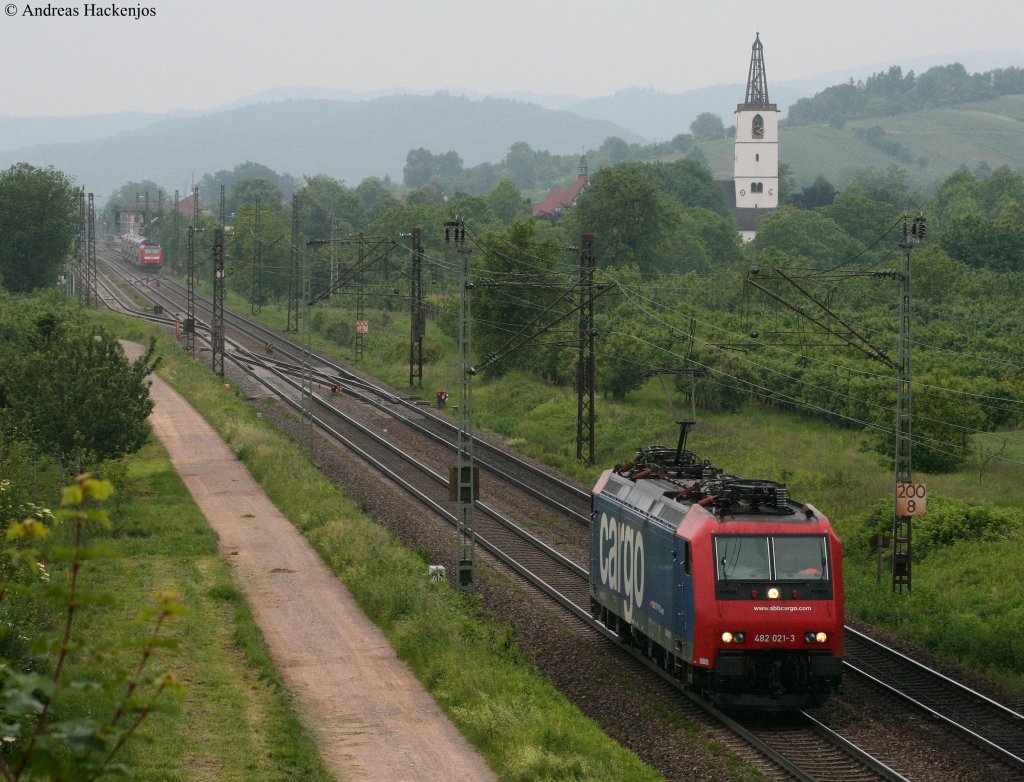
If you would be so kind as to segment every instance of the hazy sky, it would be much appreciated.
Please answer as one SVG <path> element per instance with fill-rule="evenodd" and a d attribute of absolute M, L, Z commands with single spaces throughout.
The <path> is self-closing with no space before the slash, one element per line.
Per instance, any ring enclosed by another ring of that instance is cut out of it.
<path fill-rule="evenodd" d="M 991 51 L 1021 52 L 1020 6 L 1007 0 L 938 0 L 915 4 L 876 0 L 842 3 L 831 0 L 742 0 L 707 2 L 691 0 L 432 0 L 146 0 L 132 4 L 23 1 L 7 4 L 0 18 L 0 60 L 4 74 L 0 114 L 27 116 L 212 108 L 264 90 L 286 87 L 323 87 L 361 92 L 400 87 L 415 91 L 463 89 L 481 93 L 535 92 L 597 96 L 635 85 L 673 93 L 712 84 L 745 82 L 753 35 L 759 31 L 765 48 L 768 82 L 806 78 L 867 65 L 897 63 L 921 56 Z M 94 15 L 114 9 L 151 12 L 141 19 Z M 71 17 L 29 15 L 30 9 L 75 12 Z"/>

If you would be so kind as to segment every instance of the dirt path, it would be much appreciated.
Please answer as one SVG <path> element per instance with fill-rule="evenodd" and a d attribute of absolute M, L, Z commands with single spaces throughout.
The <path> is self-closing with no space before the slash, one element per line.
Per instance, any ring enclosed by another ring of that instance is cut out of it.
<path fill-rule="evenodd" d="M 316 737 L 326 764 L 339 780 L 386 782 L 472 782 L 496 779 L 483 760 L 463 738 L 392 649 L 381 632 L 361 612 L 348 590 L 334 577 L 306 541 L 271 502 L 217 434 L 181 396 L 155 375 L 151 391 L 155 406 L 150 422 L 195 500 L 218 535 L 220 552 L 233 565 L 236 581 L 245 592 L 280 673 L 295 696 L 301 715 Z M 141 354 L 141 346 L 123 343 L 130 358 Z"/>

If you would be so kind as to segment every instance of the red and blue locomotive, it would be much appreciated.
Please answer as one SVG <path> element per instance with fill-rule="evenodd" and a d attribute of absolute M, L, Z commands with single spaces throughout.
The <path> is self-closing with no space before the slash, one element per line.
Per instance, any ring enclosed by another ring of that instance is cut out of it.
<path fill-rule="evenodd" d="M 161 246 L 156 242 L 139 235 L 127 234 L 121 237 L 121 254 L 123 260 L 135 266 L 155 271 L 161 269 L 163 262 L 163 251 Z"/>
<path fill-rule="evenodd" d="M 723 707 L 783 710 L 822 704 L 841 684 L 844 617 L 841 545 L 826 517 L 813 507 L 792 501 L 783 485 L 770 481 L 739 478 L 697 460 L 690 451 L 653 445 L 638 452 L 635 461 L 604 472 L 593 490 L 590 550 L 590 589 L 593 614 L 625 642 L 638 647 L 694 690 Z"/>

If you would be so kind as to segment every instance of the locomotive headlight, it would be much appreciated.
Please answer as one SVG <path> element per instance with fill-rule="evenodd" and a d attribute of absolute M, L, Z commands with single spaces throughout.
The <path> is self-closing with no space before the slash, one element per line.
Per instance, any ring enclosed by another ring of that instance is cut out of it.
<path fill-rule="evenodd" d="M 805 634 L 805 643 L 817 643 L 822 644 L 827 643 L 829 638 L 828 633 L 822 631 L 816 632 L 810 631 Z"/>
<path fill-rule="evenodd" d="M 721 638 L 722 642 L 728 644 L 733 642 L 733 634 L 727 631 L 722 633 Z"/>
<path fill-rule="evenodd" d="M 732 632 L 726 631 L 722 633 L 721 638 L 722 642 L 726 644 L 741 644 L 744 642 L 745 636 L 743 632 Z"/>
<path fill-rule="evenodd" d="M 772 587 L 767 590 L 767 597 L 770 599 L 778 599 L 780 596 L 780 590 L 776 587 Z"/>
<path fill-rule="evenodd" d="M 825 644 L 828 640 L 828 634 L 824 632 L 818 632 L 815 636 L 815 640 L 819 643 Z"/>

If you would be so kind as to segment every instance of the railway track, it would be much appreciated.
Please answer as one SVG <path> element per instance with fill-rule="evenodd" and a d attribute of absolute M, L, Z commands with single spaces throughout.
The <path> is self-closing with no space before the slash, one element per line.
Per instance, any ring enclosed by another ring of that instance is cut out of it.
<path fill-rule="evenodd" d="M 345 401 L 372 407 L 390 427 L 399 422 L 403 428 L 399 443 L 339 409 L 338 401 L 315 395 L 317 425 L 411 494 L 439 516 L 454 524 L 447 493 L 447 476 L 429 465 L 430 443 L 453 449 L 455 426 L 418 403 L 402 397 L 318 355 L 313 362 L 318 386 L 343 386 Z M 586 569 L 560 551 L 564 530 L 555 534 L 559 546 L 542 540 L 500 510 L 480 502 L 476 528 L 481 545 L 488 553 L 605 637 L 616 638 L 590 618 Z M 719 714 L 718 718 L 767 756 L 784 777 L 806 780 L 902 779 L 906 778 L 804 714 L 802 725 L 780 731 L 778 727 L 746 726 Z M 302 370 L 303 350 L 283 335 L 225 310 L 226 330 L 244 332 L 248 346 L 232 335 L 229 358 L 297 410 L 302 389 L 294 378 Z M 589 493 L 480 439 L 488 455 L 487 480 L 509 485 L 561 516 L 565 522 L 581 528 L 589 521 L 581 509 Z M 986 730 L 981 741 L 976 736 L 966 739 L 983 747 L 1012 768 L 1024 768 L 1011 739 L 1023 735 L 1018 723 L 1018 729 Z M 900 680 L 899 670 L 883 675 L 885 657 L 894 653 L 879 645 L 869 646 L 880 660 L 866 664 L 867 652 L 860 652 L 857 639 L 853 645 L 851 671 L 872 667 L 878 680 Z M 151 301 L 162 300 L 174 310 L 173 290 L 179 285 L 165 279 L 158 290 L 136 282 L 132 287 Z M 933 698 L 926 707 L 936 714 L 956 709 Z M 169 323 L 136 306 L 131 314 Z M 972 722 L 974 712 L 963 711 L 958 722 Z M 517 507 L 524 501 L 506 498 L 505 506 Z M 197 297 L 197 314 L 210 305 Z M 266 344 L 273 344 L 273 361 L 266 353 Z M 560 496 L 553 503 L 546 499 L 548 494 Z M 396 460 L 405 466 L 397 470 L 391 466 Z"/>
<path fill-rule="evenodd" d="M 947 726 L 968 741 L 985 750 L 1017 773 L 1024 775 L 1024 715 L 896 651 L 852 628 L 846 627 L 845 659 L 848 670 L 870 682 L 881 690 L 909 703 Z"/>

